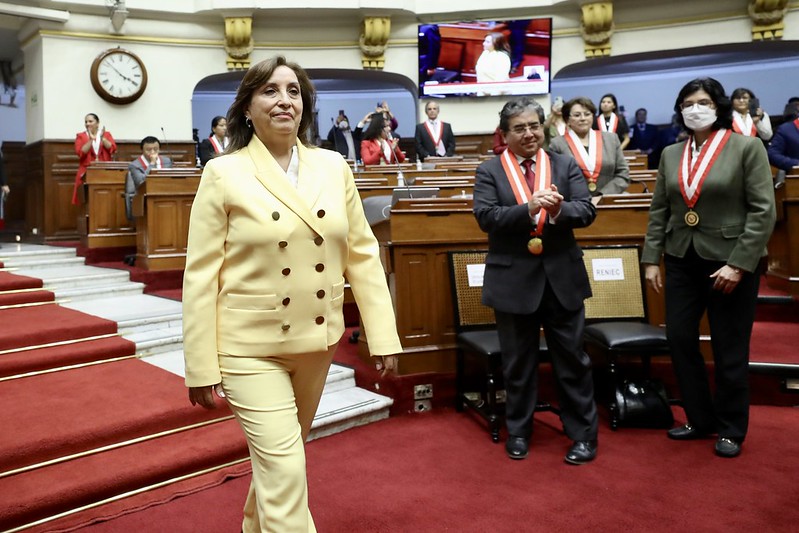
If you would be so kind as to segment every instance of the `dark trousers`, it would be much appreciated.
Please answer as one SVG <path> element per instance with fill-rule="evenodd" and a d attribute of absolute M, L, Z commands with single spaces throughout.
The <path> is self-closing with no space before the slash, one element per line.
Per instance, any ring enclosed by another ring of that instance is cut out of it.
<path fill-rule="evenodd" d="M 748 427 L 749 403 L 748 363 L 750 342 L 759 282 L 759 270 L 754 273 L 743 272 L 741 280 L 731 294 L 712 289 L 714 279 L 709 277 L 726 263 L 701 259 L 691 247 L 684 258 L 665 255 L 666 276 L 665 290 L 667 335 L 672 353 L 672 360 L 688 422 L 703 431 L 718 432 L 719 436 L 743 441 Z M 715 395 L 711 393 L 705 362 L 700 351 L 699 334 L 700 319 L 707 309 L 711 335 L 711 344 L 715 366 Z"/>
<path fill-rule="evenodd" d="M 598 415 L 595 401 L 590 359 L 583 350 L 584 308 L 574 311 L 563 309 L 548 283 L 539 309 L 534 314 L 514 314 L 495 311 L 502 355 L 502 367 L 506 393 L 506 423 L 509 435 L 530 439 L 532 432 L 533 414 L 537 400 L 540 327 L 543 326 L 556 382 L 561 412 L 561 418 L 565 432 L 572 440 L 593 440 L 597 438 L 598 426 Z"/>

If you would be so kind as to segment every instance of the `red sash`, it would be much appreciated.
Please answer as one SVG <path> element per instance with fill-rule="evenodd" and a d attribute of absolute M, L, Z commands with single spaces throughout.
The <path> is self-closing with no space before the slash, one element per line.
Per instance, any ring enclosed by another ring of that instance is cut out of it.
<path fill-rule="evenodd" d="M 734 131 L 745 136 L 757 136 L 757 131 L 752 117 L 749 115 L 744 116 L 734 110 L 733 115 L 733 122 L 732 126 Z"/>
<path fill-rule="evenodd" d="M 598 177 L 601 169 L 602 162 L 603 144 L 602 135 L 595 130 L 589 130 L 589 148 L 587 152 L 585 148 L 575 132 L 569 129 L 564 137 L 586 180 L 591 183 L 596 183 Z"/>
<path fill-rule="evenodd" d="M 149 167 L 150 165 L 149 161 L 143 155 L 139 157 L 140 162 L 145 169 Z M 156 168 L 161 169 L 162 167 L 162 161 L 160 156 L 158 156 L 157 159 Z"/>
<path fill-rule="evenodd" d="M 502 165 L 511 187 L 518 205 L 528 203 L 532 195 L 530 188 L 525 178 L 524 173 L 516 157 L 508 147 L 500 157 Z M 549 158 L 544 149 L 539 149 L 536 155 L 535 190 L 548 190 L 551 186 L 551 166 Z M 547 212 L 543 210 L 539 213 L 538 222 L 535 231 L 530 234 L 534 235 L 542 235 L 544 226 L 547 216 Z"/>
<path fill-rule="evenodd" d="M 423 123 L 432 141 L 434 146 L 437 150 L 438 146 L 441 141 L 443 133 L 443 123 L 440 121 L 438 121 L 438 131 L 434 132 L 428 120 Z"/>
<path fill-rule="evenodd" d="M 793 121 L 793 122 L 798 131 L 799 129 L 799 118 L 798 118 Z"/>
<path fill-rule="evenodd" d="M 618 117 L 615 113 L 611 113 L 609 121 L 611 123 L 608 125 L 605 120 L 604 115 L 600 114 L 597 121 L 599 125 L 599 130 L 602 131 L 611 132 L 615 133 L 617 130 L 619 121 Z"/>
<path fill-rule="evenodd" d="M 209 140 L 213 146 L 215 154 L 220 154 L 224 151 L 225 147 L 218 141 L 215 135 L 210 135 Z"/>
<path fill-rule="evenodd" d="M 721 129 L 713 133 L 705 142 L 701 149 L 696 161 L 692 161 L 692 147 L 694 140 L 692 136 L 686 141 L 679 169 L 679 183 L 682 196 L 687 206 L 692 209 L 700 197 L 702 186 L 716 160 L 732 134 L 731 130 Z"/>

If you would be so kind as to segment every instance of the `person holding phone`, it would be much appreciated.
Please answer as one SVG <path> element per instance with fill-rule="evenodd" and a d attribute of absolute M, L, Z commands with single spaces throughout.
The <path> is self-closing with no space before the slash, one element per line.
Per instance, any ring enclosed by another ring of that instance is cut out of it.
<path fill-rule="evenodd" d="M 773 134 L 769 116 L 766 113 L 760 106 L 759 99 L 755 96 L 753 92 L 745 88 L 736 88 L 731 95 L 733 110 L 733 131 L 746 136 L 755 136 L 759 137 L 766 142 L 772 138 Z"/>

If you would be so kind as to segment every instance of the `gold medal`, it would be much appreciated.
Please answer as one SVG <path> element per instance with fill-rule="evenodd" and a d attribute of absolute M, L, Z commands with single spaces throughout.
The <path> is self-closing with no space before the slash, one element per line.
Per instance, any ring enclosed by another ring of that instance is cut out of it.
<path fill-rule="evenodd" d="M 588 184 L 588 188 L 590 192 L 594 192 L 597 190 L 597 186 L 596 182 L 592 181 L 591 180 Z"/>
<path fill-rule="evenodd" d="M 685 215 L 684 220 L 687 226 L 693 227 L 699 224 L 699 216 L 696 212 L 690 209 Z"/>
<path fill-rule="evenodd" d="M 542 239 L 538 237 L 534 237 L 528 241 L 527 247 L 529 252 L 534 255 L 540 255 L 543 251 L 543 244 Z"/>

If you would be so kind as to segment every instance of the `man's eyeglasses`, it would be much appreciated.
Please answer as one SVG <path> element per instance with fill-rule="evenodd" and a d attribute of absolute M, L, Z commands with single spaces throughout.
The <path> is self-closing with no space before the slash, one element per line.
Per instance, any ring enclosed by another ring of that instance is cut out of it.
<path fill-rule="evenodd" d="M 528 129 L 533 133 L 537 132 L 541 128 L 541 124 L 537 122 L 532 122 L 530 123 L 517 125 L 510 129 L 511 132 L 517 135 L 523 135 Z"/>

